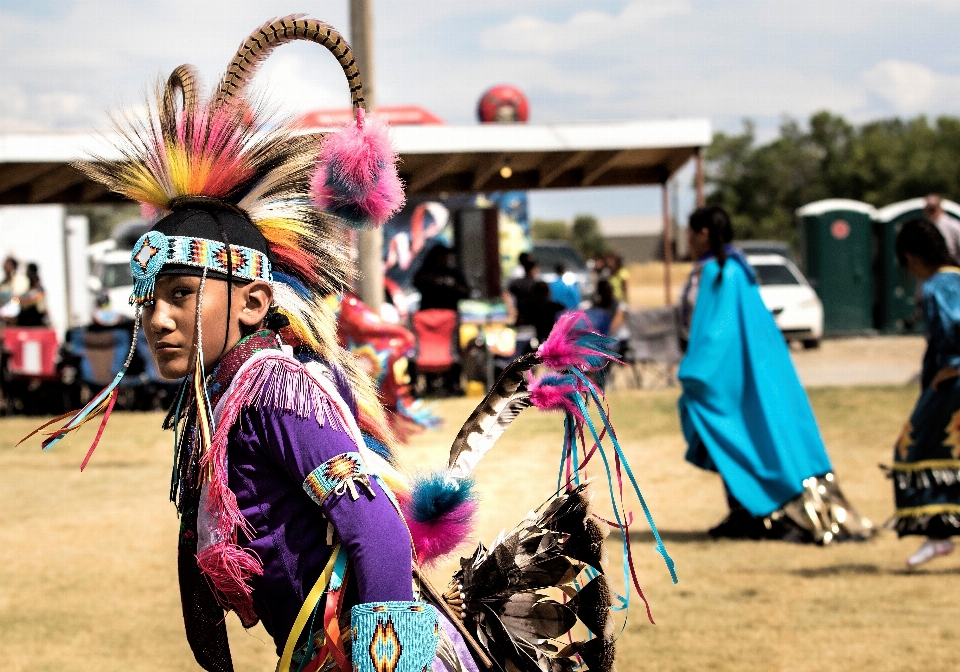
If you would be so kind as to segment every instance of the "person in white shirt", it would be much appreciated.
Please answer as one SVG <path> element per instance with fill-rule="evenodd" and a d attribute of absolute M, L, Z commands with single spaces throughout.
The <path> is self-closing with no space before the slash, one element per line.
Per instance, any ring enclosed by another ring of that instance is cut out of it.
<path fill-rule="evenodd" d="M 960 260 L 960 220 L 948 214 L 942 207 L 942 198 L 935 194 L 931 194 L 926 197 L 926 201 L 923 212 L 924 217 L 935 224 L 945 239 L 950 255 L 956 260 Z"/>

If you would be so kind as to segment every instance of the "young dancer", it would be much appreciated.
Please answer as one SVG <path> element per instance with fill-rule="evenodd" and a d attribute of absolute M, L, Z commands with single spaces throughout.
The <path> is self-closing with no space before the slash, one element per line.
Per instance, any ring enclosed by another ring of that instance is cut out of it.
<path fill-rule="evenodd" d="M 384 131 L 364 116 L 363 88 L 351 51 L 337 31 L 318 21 L 291 16 L 265 24 L 245 41 L 209 99 L 199 94 L 191 68 L 181 65 L 160 88 L 146 118 L 120 124 L 119 159 L 96 158 L 79 166 L 89 176 L 142 205 L 156 221 L 131 251 L 137 324 L 142 324 L 162 376 L 185 380 L 165 424 L 176 433 L 171 495 L 181 515 L 178 567 L 187 640 L 204 670 L 233 670 L 223 616 L 233 610 L 247 628 L 260 620 L 275 641 L 281 672 L 331 670 L 364 672 L 501 669 L 608 671 L 614 664 L 613 608 L 626 609 L 630 585 L 615 608 L 604 572 L 604 525 L 590 513 L 582 479 L 591 456 L 605 465 L 610 495 L 623 470 L 639 496 L 639 490 L 604 411 L 605 403 L 584 375 L 612 358 L 603 338 L 583 328 L 583 315 L 573 315 L 538 350 L 510 366 L 460 432 L 445 469 L 413 480 L 397 470 L 385 419 L 369 379 L 337 341 L 331 297 L 345 291 L 348 267 L 342 226 L 380 226 L 404 201 L 393 152 Z M 565 412 L 564 479 L 545 505 L 488 549 L 480 545 L 441 595 L 420 575 L 419 566 L 459 547 L 469 533 L 477 505 L 471 494 L 473 468 L 521 410 L 531 405 Z M 268 119 L 244 94 L 255 67 L 276 47 L 297 38 L 320 43 L 337 57 L 350 85 L 357 123 L 326 137 L 303 135 L 291 124 Z M 126 364 L 111 384 L 43 442 L 48 448 L 103 411 L 102 426 L 82 465 L 86 465 L 110 414 Z M 624 577 L 636 585 L 622 490 L 612 510 L 624 530 Z M 611 460 L 585 406 L 592 398 L 617 457 Z M 527 373 L 540 362 L 555 372 L 533 383 Z M 586 640 L 567 637 L 578 622 L 589 630 Z M 597 446 L 586 452 L 586 422 Z M 672 571 L 672 563 L 657 535 L 657 548 Z M 551 589 L 565 596 L 562 603 L 542 592 Z"/>
<path fill-rule="evenodd" d="M 679 402 L 682 429 L 689 447 L 685 458 L 698 467 L 720 473 L 731 511 L 727 519 L 709 532 L 716 537 L 781 537 L 791 533 L 819 544 L 850 537 L 861 538 L 871 535 L 873 526 L 854 511 L 840 491 L 806 395 L 795 372 L 785 341 L 759 294 L 755 273 L 739 250 L 731 246 L 733 233 L 729 217 L 722 208 L 714 206 L 695 210 L 689 220 L 689 248 L 696 262 L 681 296 L 681 318 L 686 354 L 677 373 L 684 390 Z"/>
<path fill-rule="evenodd" d="M 900 536 L 917 535 L 928 537 L 918 550 L 906 560 L 907 567 L 915 567 L 953 551 L 954 545 L 949 538 L 960 531 L 960 382 L 960 271 L 949 251 L 943 236 L 933 222 L 925 219 L 914 219 L 905 223 L 896 238 L 896 252 L 899 264 L 922 282 L 921 305 L 927 331 L 928 346 L 922 362 L 921 394 L 896 443 L 892 471 L 896 507 L 895 526 Z"/>

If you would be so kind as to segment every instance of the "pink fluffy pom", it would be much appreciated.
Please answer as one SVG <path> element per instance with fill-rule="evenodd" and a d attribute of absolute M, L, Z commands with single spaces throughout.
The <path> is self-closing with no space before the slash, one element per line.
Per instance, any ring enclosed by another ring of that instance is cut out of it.
<path fill-rule="evenodd" d="M 478 504 L 473 500 L 467 500 L 438 518 L 427 522 L 419 522 L 411 515 L 404 515 L 417 553 L 417 561 L 421 564 L 429 564 L 454 551 L 469 539 L 474 527 Z"/>
<path fill-rule="evenodd" d="M 571 413 L 576 417 L 583 420 L 582 412 L 575 400 L 576 396 L 581 394 L 580 387 L 573 376 L 548 374 L 537 379 L 531 378 L 529 386 L 530 401 L 540 411 L 559 411 Z"/>
<path fill-rule="evenodd" d="M 616 352 L 610 349 L 616 341 L 595 331 L 586 314 L 582 311 L 572 311 L 563 314 L 558 318 L 548 337 L 536 351 L 541 362 L 550 368 L 560 370 L 576 368 L 582 371 L 598 370 L 604 367 L 610 361 L 620 362 Z"/>
<path fill-rule="evenodd" d="M 473 493 L 474 482 L 472 478 L 461 479 L 453 477 L 444 470 L 418 475 L 412 480 L 410 492 L 396 494 L 408 528 L 411 534 L 419 563 L 430 563 L 455 550 L 469 538 L 475 525 L 478 503 Z"/>
<path fill-rule="evenodd" d="M 349 225 L 358 228 L 382 225 L 403 206 L 405 200 L 402 183 L 397 172 L 397 155 L 391 144 L 385 123 L 373 118 L 365 120 L 364 110 L 360 107 L 357 111 L 355 124 L 328 135 L 323 139 L 316 171 L 311 180 L 311 193 L 315 206 L 339 217 Z"/>

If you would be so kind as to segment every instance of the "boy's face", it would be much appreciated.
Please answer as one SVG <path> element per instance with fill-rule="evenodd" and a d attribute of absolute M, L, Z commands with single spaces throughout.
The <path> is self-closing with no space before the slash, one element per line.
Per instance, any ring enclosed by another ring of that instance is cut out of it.
<path fill-rule="evenodd" d="M 164 275 L 155 279 L 154 304 L 143 308 L 144 331 L 161 376 L 168 379 L 182 378 L 193 371 L 196 354 L 196 317 L 201 278 L 192 276 Z M 263 321 L 272 300 L 272 291 L 268 283 L 256 282 L 241 286 L 233 285 L 230 315 L 226 314 L 228 285 L 225 281 L 207 279 L 204 285 L 201 317 L 204 365 L 208 373 L 226 352 L 230 350 L 242 337 L 241 326 L 255 327 Z"/>

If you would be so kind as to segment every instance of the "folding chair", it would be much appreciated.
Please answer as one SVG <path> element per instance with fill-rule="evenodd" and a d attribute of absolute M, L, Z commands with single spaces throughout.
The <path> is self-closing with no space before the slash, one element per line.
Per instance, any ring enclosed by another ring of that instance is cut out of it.
<path fill-rule="evenodd" d="M 456 311 L 444 309 L 427 309 L 414 313 L 411 320 L 417 345 L 417 354 L 414 361 L 417 375 L 424 374 L 426 386 L 428 390 L 432 387 L 431 382 L 435 382 L 438 375 L 443 390 L 459 393 L 460 361 L 455 335 L 458 317 Z"/>
<path fill-rule="evenodd" d="M 635 383 L 638 388 L 647 388 L 652 389 L 676 385 L 676 368 L 682 357 L 679 342 L 679 322 L 676 307 L 666 307 L 628 311 L 626 320 L 630 335 L 626 356 L 626 360 L 632 369 Z"/>

